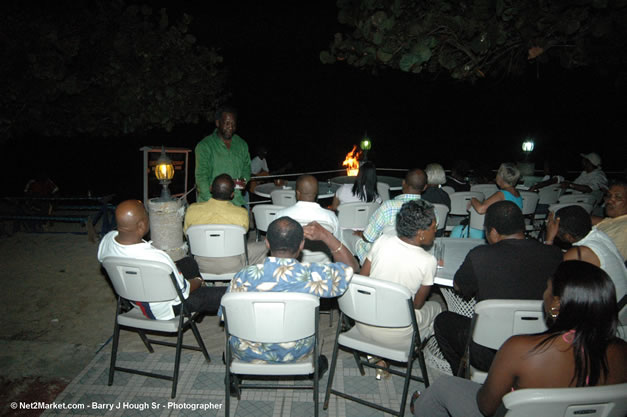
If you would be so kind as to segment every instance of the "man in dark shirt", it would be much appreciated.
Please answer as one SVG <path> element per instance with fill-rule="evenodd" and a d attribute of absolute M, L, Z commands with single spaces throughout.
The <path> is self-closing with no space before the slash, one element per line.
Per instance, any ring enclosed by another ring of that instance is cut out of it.
<path fill-rule="evenodd" d="M 474 297 L 477 302 L 489 299 L 528 299 L 541 300 L 548 280 L 562 260 L 561 250 L 549 247 L 535 240 L 525 239 L 524 233 L 525 227 L 524 218 L 519 207 L 511 201 L 501 201 L 491 205 L 486 212 L 484 226 L 489 245 L 479 246 L 469 252 L 454 278 L 454 289 L 467 299 Z M 471 318 L 451 312 L 444 312 L 436 317 L 434 326 L 436 338 L 444 356 L 450 364 L 453 372 L 457 371 L 469 334 Z M 472 366 L 482 371 L 488 370 L 496 351 L 471 342 L 470 355 Z"/>

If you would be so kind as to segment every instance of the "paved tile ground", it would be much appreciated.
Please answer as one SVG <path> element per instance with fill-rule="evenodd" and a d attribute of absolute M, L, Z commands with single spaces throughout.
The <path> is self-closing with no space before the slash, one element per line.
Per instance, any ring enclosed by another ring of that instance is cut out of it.
<path fill-rule="evenodd" d="M 200 352 L 184 350 L 182 354 L 177 395 L 175 399 L 170 398 L 171 382 L 127 373 L 116 372 L 113 385 L 107 386 L 111 345 L 107 344 L 56 399 L 54 403 L 77 409 L 66 410 L 47 410 L 43 415 L 99 416 L 225 416 L 224 367 L 221 359 L 224 341 L 224 333 L 215 317 L 206 317 L 198 326 L 211 358 L 211 363 L 207 363 Z M 301 390 L 265 390 L 249 389 L 243 390 L 240 402 L 234 397 L 231 401 L 231 415 L 242 417 L 277 416 L 313 416 L 313 392 Z M 380 381 L 375 379 L 375 370 L 366 367 L 366 376 L 361 376 L 351 354 L 341 350 L 333 387 L 392 408 L 399 408 L 402 394 L 402 378 L 394 376 Z M 174 365 L 174 349 L 155 345 L 155 353 L 149 354 L 135 333 L 122 331 L 118 357 L 118 365 L 166 373 L 171 373 Z M 382 412 L 332 395 L 328 410 L 321 410 L 328 377 L 328 371 L 320 382 L 320 416 L 358 417 L 385 416 Z M 335 334 L 336 322 L 330 327 L 326 315 L 321 318 L 322 351 L 330 360 Z M 412 380 L 408 397 L 416 390 L 424 390 L 424 384 Z M 442 374 L 436 369 L 429 367 L 428 371 L 431 381 Z M 185 335 L 185 340 L 189 345 L 196 342 L 189 330 Z M 420 375 L 419 364 L 414 362 L 414 375 Z M 411 415 L 407 406 L 406 416 Z"/>

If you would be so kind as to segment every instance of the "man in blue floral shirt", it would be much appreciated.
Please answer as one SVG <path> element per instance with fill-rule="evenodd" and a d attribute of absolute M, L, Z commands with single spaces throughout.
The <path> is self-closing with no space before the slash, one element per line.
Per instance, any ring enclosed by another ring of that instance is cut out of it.
<path fill-rule="evenodd" d="M 303 228 L 299 223 L 289 217 L 282 217 L 273 221 L 268 228 L 267 233 L 266 244 L 271 251 L 271 256 L 267 258 L 264 263 L 247 267 L 235 275 L 227 292 L 265 291 L 280 292 L 297 292 L 313 294 L 321 297 L 330 298 L 342 295 L 346 289 L 354 272 L 358 267 L 356 260 L 348 249 L 328 231 L 314 221 Z M 239 339 L 232 336 L 230 342 L 234 356 L 242 360 L 253 362 L 261 362 L 280 363 L 297 361 L 313 351 L 313 337 L 302 339 L 287 343 L 261 343 Z M 304 238 L 321 241 L 327 245 L 334 258 L 335 263 L 300 263 L 297 259 L 304 246 Z"/>

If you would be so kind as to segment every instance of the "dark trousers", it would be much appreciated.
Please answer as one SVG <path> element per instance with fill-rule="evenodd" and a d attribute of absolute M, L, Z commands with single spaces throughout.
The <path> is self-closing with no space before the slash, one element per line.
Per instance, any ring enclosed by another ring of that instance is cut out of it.
<path fill-rule="evenodd" d="M 219 309 L 222 296 L 226 293 L 227 286 L 222 286 L 218 287 L 201 287 L 192 292 L 183 302 L 188 312 L 197 312 L 210 315 L 215 315 Z M 201 277 L 200 272 L 197 264 L 193 257 L 189 256 L 176 261 L 175 263 L 179 270 L 188 281 L 196 277 Z M 180 311 L 180 305 L 173 306 L 174 313 L 178 315 Z"/>
<path fill-rule="evenodd" d="M 470 330 L 471 320 L 470 318 L 451 312 L 446 311 L 439 314 L 434 321 L 434 330 L 436 339 L 443 355 L 449 363 L 454 374 L 457 373 L 461 359 L 464 353 Z M 472 366 L 482 371 L 487 372 L 497 351 L 471 342 L 470 347 L 470 362 Z"/>

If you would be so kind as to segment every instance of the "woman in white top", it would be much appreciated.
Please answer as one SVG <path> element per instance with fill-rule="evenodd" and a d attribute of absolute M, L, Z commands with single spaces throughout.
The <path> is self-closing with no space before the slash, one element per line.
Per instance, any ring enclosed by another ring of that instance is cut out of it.
<path fill-rule="evenodd" d="M 338 188 L 332 202 L 331 209 L 335 211 L 340 204 L 352 202 L 374 202 L 381 203 L 382 201 L 377 192 L 377 177 L 375 164 L 371 162 L 366 162 L 360 167 L 358 175 L 353 184 L 345 184 Z"/>

